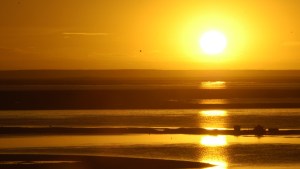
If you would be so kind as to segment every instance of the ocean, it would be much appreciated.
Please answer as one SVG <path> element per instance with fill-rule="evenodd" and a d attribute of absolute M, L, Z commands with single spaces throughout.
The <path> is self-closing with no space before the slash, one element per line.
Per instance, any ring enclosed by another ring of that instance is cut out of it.
<path fill-rule="evenodd" d="M 133 127 L 139 128 L 146 127 L 165 127 L 169 128 L 190 127 L 196 127 L 210 129 L 228 129 L 233 128 L 234 125 L 239 125 L 243 128 L 252 128 L 258 125 L 262 125 L 267 128 L 292 129 L 300 129 L 300 108 L 294 108 L 288 109 L 286 108 L 279 109 L 207 109 L 167 109 L 115 110 L 12 110 L 0 111 L 0 124 L 3 126 L 39 127 L 46 127 L 50 126 L 55 127 L 118 127 L 125 127 L 123 128 Z"/>
<path fill-rule="evenodd" d="M 206 162 L 217 166 L 210 169 L 245 169 L 254 167 L 259 168 L 300 168 L 300 135 L 287 135 L 265 136 L 258 137 L 253 135 L 240 136 L 222 135 L 200 135 L 178 134 L 140 134 L 118 135 L 42 135 L 5 135 L 0 137 L 0 149 L 1 153 L 35 154 L 62 154 L 131 157 L 158 159 L 165 159 Z M 137 128 L 141 127 L 145 128 L 160 127 L 164 128 L 197 127 L 209 129 L 230 129 L 235 125 L 239 125 L 244 129 L 251 129 L 258 124 L 260 124 L 267 128 L 279 128 L 285 130 L 300 130 L 300 109 L 245 109 L 201 110 L 202 109 L 166 110 L 161 110 L 52 110 L 0 111 L 0 121 L 3 126 L 34 127 L 73 127 L 87 128 L 104 127 L 133 127 Z"/>
<path fill-rule="evenodd" d="M 8 80 L 0 85 L 0 129 L 13 128 L 21 129 L 50 128 L 82 128 L 86 129 L 101 128 L 152 128 L 161 130 L 183 128 L 202 128 L 208 130 L 232 130 L 237 124 L 243 130 L 252 130 L 255 126 L 260 125 L 267 129 L 278 129 L 282 131 L 300 131 L 300 83 L 299 72 L 295 71 L 285 72 L 278 71 L 270 73 L 249 71 L 247 76 L 242 76 L 243 73 L 236 73 L 234 77 L 220 78 L 201 75 L 199 79 L 195 76 L 188 78 L 178 78 L 171 77 L 167 80 L 161 80 L 165 77 L 142 79 L 129 78 L 127 73 L 125 80 L 104 79 L 100 80 L 79 78 L 74 80 L 60 77 L 61 81 L 56 80 Z M 269 169 L 300 168 L 300 134 L 278 135 L 255 135 L 189 134 L 185 133 L 177 134 L 159 134 L 150 133 L 92 134 L 80 133 L 75 134 L 51 133 L 25 134 L 19 133 L 1 134 L 0 141 L 0 154 L 35 154 L 103 156 L 116 157 L 125 157 L 185 161 L 202 162 L 216 165 L 208 169 L 249 169 L 254 167 L 258 169 Z M 0 160 L 0 165 L 8 162 Z"/>

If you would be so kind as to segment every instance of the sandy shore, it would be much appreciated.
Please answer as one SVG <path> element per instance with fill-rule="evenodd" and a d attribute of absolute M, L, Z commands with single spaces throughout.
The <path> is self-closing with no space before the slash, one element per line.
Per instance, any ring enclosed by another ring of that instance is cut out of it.
<path fill-rule="evenodd" d="M 138 169 L 142 168 L 147 169 L 166 169 L 201 168 L 209 167 L 214 166 L 206 163 L 183 161 L 170 160 L 154 159 L 130 158 L 124 157 L 117 157 L 95 156 L 69 155 L 49 155 L 27 154 L 0 154 L 0 168 L 11 169 L 35 169 L 33 168 L 44 169 L 56 168 L 63 169 L 97 169 L 101 168 L 110 169 Z"/>

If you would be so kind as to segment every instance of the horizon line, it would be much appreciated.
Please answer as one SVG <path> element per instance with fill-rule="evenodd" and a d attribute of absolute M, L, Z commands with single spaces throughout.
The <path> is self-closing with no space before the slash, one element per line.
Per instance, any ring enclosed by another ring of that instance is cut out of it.
<path fill-rule="evenodd" d="M 8 71 L 300 71 L 300 69 L 2 69 L 4 70 L 0 70 L 1 72 Z"/>

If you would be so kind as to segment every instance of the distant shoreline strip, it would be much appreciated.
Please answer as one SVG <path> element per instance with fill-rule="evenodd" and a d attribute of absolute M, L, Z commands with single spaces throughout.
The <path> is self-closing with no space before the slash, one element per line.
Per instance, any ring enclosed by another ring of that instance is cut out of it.
<path fill-rule="evenodd" d="M 240 130 L 238 131 L 229 129 L 221 130 L 219 129 L 209 130 L 201 128 L 80 128 L 58 127 L 54 127 L 48 126 L 50 127 L 0 127 L 0 135 L 54 135 L 52 134 L 59 135 L 110 135 L 133 134 L 180 134 L 203 135 L 238 135 L 236 136 L 243 135 L 300 135 L 300 130 L 282 130 L 278 129 L 274 130 L 267 130 L 258 132 L 255 130 L 246 129 L 248 130 Z"/>

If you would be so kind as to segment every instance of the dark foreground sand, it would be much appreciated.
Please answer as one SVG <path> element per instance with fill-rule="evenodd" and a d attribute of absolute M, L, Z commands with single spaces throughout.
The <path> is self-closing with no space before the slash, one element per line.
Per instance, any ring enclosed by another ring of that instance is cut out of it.
<path fill-rule="evenodd" d="M 185 161 L 167 160 L 155 159 L 130 158 L 124 157 L 116 157 L 94 156 L 70 155 L 49 155 L 27 154 L 0 154 L 0 168 L 11 169 L 51 169 L 55 168 L 60 169 L 97 169 L 101 168 L 106 169 L 160 169 L 167 169 L 200 168 L 204 168 L 214 166 L 206 163 L 193 162 Z"/>

